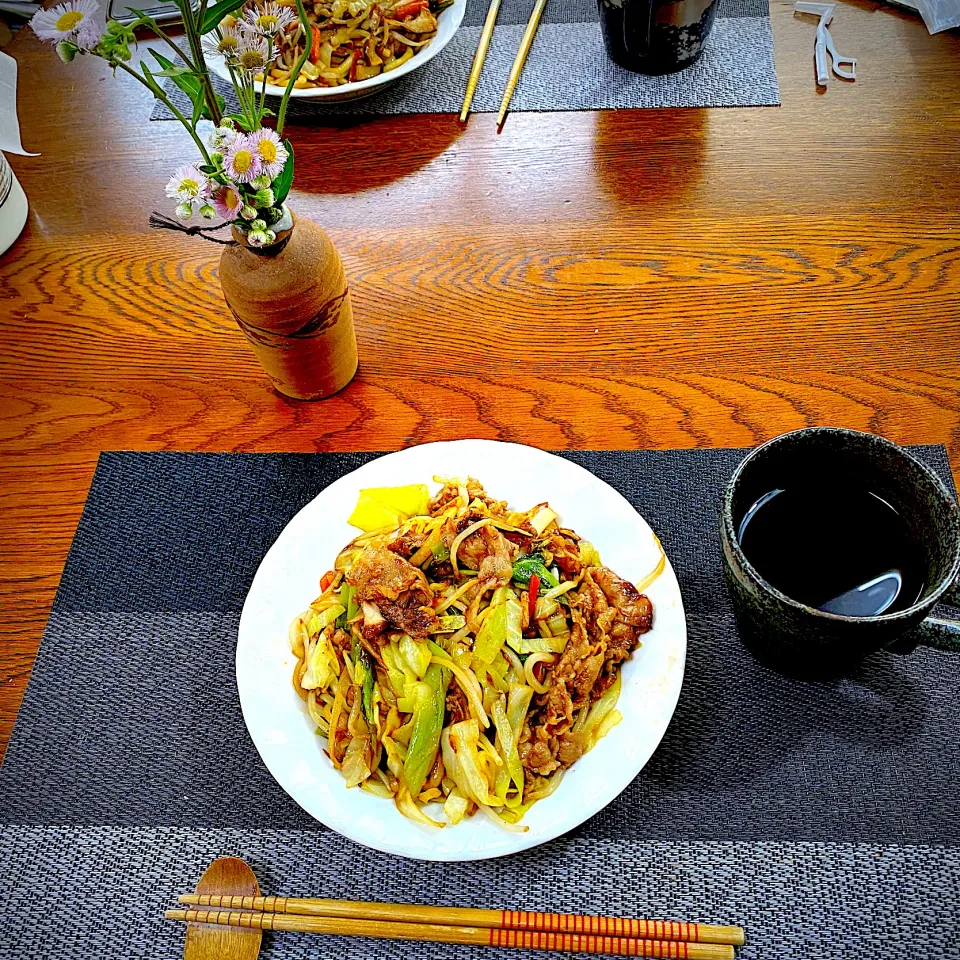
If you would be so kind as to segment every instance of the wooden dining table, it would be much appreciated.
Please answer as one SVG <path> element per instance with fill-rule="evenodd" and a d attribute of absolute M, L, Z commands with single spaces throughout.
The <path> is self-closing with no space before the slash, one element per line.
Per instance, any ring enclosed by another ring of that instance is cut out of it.
<path fill-rule="evenodd" d="M 0 747 L 9 737 L 101 450 L 258 451 L 391 450 L 426 441 L 466 437 L 498 438 L 554 449 L 748 446 L 803 425 L 839 425 L 876 432 L 900 443 L 946 443 L 955 477 L 960 475 L 960 34 L 929 35 L 918 16 L 866 0 L 838 3 L 832 31 L 839 48 L 858 57 L 856 82 L 815 83 L 813 21 L 795 16 L 789 2 L 770 0 L 781 107 L 512 114 L 498 135 L 494 115 L 413 115 L 287 127 L 298 157 L 291 207 L 325 227 L 342 254 L 351 286 L 360 352 L 360 372 L 345 390 L 324 402 L 294 402 L 273 390 L 223 303 L 218 281 L 219 246 L 147 226 L 151 210 L 168 211 L 162 188 L 173 169 L 193 156 L 188 136 L 173 122 L 150 122 L 150 94 L 90 57 L 63 64 L 24 29 L 9 48 L 20 69 L 19 109 L 25 147 L 42 155 L 9 158 L 31 202 L 28 226 L 0 263 L 0 503 Z"/>

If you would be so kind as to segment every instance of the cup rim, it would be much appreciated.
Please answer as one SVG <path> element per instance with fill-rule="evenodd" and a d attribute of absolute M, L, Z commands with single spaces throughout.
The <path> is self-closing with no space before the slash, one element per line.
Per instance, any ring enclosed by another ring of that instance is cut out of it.
<path fill-rule="evenodd" d="M 724 490 L 721 521 L 728 541 L 738 561 L 752 579 L 787 606 L 830 622 L 863 624 L 875 622 L 892 623 L 913 618 L 919 613 L 925 614 L 960 576 L 960 507 L 941 478 L 928 466 L 898 444 L 876 434 L 839 427 L 804 427 L 777 436 L 755 447 L 737 465 Z M 733 521 L 733 495 L 746 467 L 762 452 L 798 434 L 826 433 L 866 439 L 885 445 L 917 466 L 946 502 L 958 529 L 957 544 L 952 568 L 934 590 L 904 610 L 867 617 L 857 617 L 827 612 L 797 601 L 781 591 L 760 574 L 746 556 L 741 546 Z"/>

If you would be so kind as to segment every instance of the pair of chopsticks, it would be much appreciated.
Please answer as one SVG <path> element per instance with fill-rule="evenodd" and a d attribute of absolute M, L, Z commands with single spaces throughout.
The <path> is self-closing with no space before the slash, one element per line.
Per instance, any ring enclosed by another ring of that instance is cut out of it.
<path fill-rule="evenodd" d="M 744 932 L 741 927 L 563 914 L 314 899 L 187 894 L 179 897 L 180 904 L 207 909 L 168 910 L 167 919 L 268 930 L 315 933 L 453 944 L 509 947 L 684 960 L 734 960 L 734 945 L 744 944 Z"/>
<path fill-rule="evenodd" d="M 530 49 L 547 0 L 536 0 L 508 79 L 497 118 L 497 126 L 502 127 L 511 99 Z M 465 123 L 494 29 L 500 6 L 501 0 L 491 0 L 484 26 L 480 38 L 469 77 L 459 120 Z"/>

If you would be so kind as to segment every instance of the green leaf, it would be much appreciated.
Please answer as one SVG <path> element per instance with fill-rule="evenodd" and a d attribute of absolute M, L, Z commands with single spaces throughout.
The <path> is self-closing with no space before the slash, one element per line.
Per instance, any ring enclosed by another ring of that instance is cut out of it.
<path fill-rule="evenodd" d="M 163 91 L 153 77 L 147 64 L 141 60 L 140 65 L 146 84 L 157 99 L 163 99 Z"/>
<path fill-rule="evenodd" d="M 200 90 L 200 82 L 195 73 L 188 68 L 175 65 L 171 60 L 151 48 L 150 53 L 163 69 L 154 75 L 173 78 L 179 88 L 189 95 L 192 89 Z"/>
<path fill-rule="evenodd" d="M 197 124 L 205 109 L 203 91 L 200 80 L 196 73 L 185 67 L 179 67 L 163 55 L 154 50 L 150 50 L 151 54 L 163 69 L 154 75 L 172 79 L 175 85 L 189 97 L 193 105 L 191 125 L 195 130 Z"/>
<path fill-rule="evenodd" d="M 242 6 L 245 0 L 218 0 L 220 1 L 206 10 L 198 32 L 202 35 L 210 32 L 217 27 L 223 18 L 237 10 Z"/>
<path fill-rule="evenodd" d="M 128 11 L 134 18 L 136 23 L 146 26 L 155 26 L 155 20 L 140 9 L 128 7 Z"/>
<path fill-rule="evenodd" d="M 246 132 L 250 132 L 248 120 L 241 114 L 231 114 L 227 117 L 234 121 L 240 128 Z"/>
<path fill-rule="evenodd" d="M 291 143 L 287 138 L 283 142 L 289 154 L 288 158 L 284 167 L 280 174 L 274 181 L 272 186 L 275 196 L 275 205 L 278 207 L 284 202 L 291 188 L 294 174 L 294 151 Z"/>
<path fill-rule="evenodd" d="M 155 72 L 154 76 L 170 78 L 175 78 L 187 75 L 194 76 L 193 71 L 186 67 L 171 66 L 161 71 Z"/>

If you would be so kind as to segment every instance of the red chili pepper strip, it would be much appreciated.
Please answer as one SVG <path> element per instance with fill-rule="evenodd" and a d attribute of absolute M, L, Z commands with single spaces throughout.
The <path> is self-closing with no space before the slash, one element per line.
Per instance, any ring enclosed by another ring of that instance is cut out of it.
<path fill-rule="evenodd" d="M 409 2 L 404 3 L 395 8 L 392 12 L 391 18 L 400 21 L 404 20 L 409 17 L 418 15 L 424 7 L 428 7 L 428 3 L 423 0 L 409 0 Z"/>
<path fill-rule="evenodd" d="M 319 30 L 313 25 L 312 32 L 312 36 L 311 49 L 309 57 L 310 62 L 315 65 L 319 58 L 319 53 L 321 45 L 321 35 Z"/>
<path fill-rule="evenodd" d="M 326 591 L 333 581 L 334 577 L 333 571 L 329 571 L 324 574 L 319 583 L 321 594 Z"/>
<path fill-rule="evenodd" d="M 530 576 L 529 587 L 529 617 L 532 622 L 535 618 L 536 605 L 540 586 L 540 578 L 536 573 Z"/>

